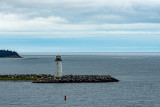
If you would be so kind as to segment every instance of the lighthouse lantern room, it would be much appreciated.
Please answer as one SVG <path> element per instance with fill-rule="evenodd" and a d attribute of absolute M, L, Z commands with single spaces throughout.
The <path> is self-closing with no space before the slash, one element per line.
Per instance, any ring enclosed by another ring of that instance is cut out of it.
<path fill-rule="evenodd" d="M 56 67 L 54 68 L 56 68 L 54 76 L 57 77 L 63 76 L 62 75 L 62 61 L 61 56 L 57 55 L 59 56 L 56 56 L 55 62 L 56 60 Z"/>

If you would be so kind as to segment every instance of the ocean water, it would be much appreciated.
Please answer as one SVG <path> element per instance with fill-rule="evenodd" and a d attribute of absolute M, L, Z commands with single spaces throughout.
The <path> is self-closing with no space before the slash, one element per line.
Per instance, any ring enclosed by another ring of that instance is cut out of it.
<path fill-rule="evenodd" d="M 106 83 L 66 83 L 44 84 L 39 84 L 28 82 L 0 81 L 0 107 L 160 107 L 160 54 L 131 54 L 108 54 L 76 55 L 62 55 L 63 63 L 63 74 L 79 74 L 86 75 L 90 74 L 103 75 L 110 75 L 120 80 L 120 82 Z M 54 74 L 55 66 L 55 55 L 23 55 L 23 58 L 0 58 L 0 74 Z M 64 95 L 68 96 L 65 102 L 64 100 Z"/>

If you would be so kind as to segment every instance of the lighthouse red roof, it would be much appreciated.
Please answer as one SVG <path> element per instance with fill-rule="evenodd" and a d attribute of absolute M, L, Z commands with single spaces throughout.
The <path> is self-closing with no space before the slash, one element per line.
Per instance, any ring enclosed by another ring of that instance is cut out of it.
<path fill-rule="evenodd" d="M 56 60 L 54 61 L 62 61 L 61 56 L 57 55 L 59 56 L 56 56 Z"/>

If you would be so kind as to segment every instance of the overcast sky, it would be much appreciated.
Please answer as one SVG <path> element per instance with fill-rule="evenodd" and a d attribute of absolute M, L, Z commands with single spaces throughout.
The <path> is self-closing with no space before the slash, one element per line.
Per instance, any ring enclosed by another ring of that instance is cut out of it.
<path fill-rule="evenodd" d="M 9 49 L 14 50 L 20 52 L 160 52 L 160 0 L 0 0 L 0 49 Z"/>

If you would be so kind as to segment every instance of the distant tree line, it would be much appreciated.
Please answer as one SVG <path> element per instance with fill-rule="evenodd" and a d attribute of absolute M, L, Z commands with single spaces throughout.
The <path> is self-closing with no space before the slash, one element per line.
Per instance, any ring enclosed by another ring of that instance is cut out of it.
<path fill-rule="evenodd" d="M 18 53 L 14 51 L 6 50 L 0 50 L 0 57 L 7 57 L 16 56 L 20 57 Z"/>

